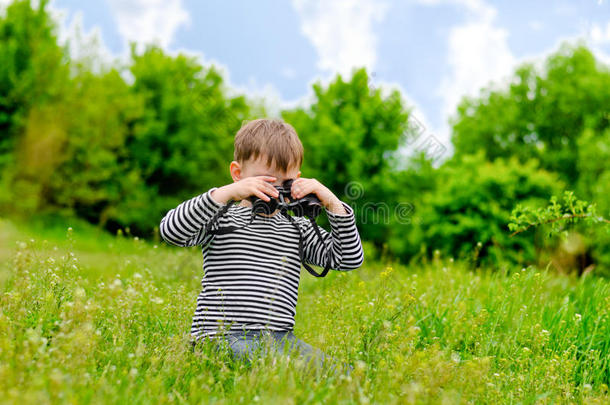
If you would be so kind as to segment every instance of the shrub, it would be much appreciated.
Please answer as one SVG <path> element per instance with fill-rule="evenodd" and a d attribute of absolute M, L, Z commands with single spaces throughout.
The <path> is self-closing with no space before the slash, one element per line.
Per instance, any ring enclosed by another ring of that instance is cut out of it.
<path fill-rule="evenodd" d="M 536 258 L 535 239 L 522 236 L 510 237 L 508 230 L 510 214 L 515 202 L 519 201 L 530 206 L 538 206 L 561 188 L 561 183 L 556 175 L 539 169 L 537 160 L 530 160 L 522 165 L 515 156 L 508 159 L 498 158 L 492 162 L 487 161 L 482 151 L 472 155 L 466 155 L 448 162 L 439 169 L 436 190 L 425 195 L 416 210 L 414 218 L 417 238 L 413 241 L 428 255 L 432 251 L 437 250 L 442 253 L 489 264 L 504 262 L 524 264 L 534 262 Z"/>

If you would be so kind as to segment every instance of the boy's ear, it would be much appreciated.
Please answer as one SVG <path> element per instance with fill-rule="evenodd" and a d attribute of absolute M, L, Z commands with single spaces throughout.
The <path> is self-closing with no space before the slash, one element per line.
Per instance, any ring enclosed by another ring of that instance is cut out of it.
<path fill-rule="evenodd" d="M 301 171 L 299 171 L 296 177 L 297 178 L 299 178 L 301 174 Z"/>
<path fill-rule="evenodd" d="M 241 173 L 242 169 L 240 164 L 236 161 L 232 161 L 230 164 L 230 170 L 231 176 L 234 182 L 239 181 L 241 178 Z"/>

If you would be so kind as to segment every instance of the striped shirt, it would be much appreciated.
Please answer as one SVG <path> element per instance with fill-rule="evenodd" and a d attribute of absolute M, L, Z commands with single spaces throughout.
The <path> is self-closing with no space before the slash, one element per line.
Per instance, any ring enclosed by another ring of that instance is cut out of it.
<path fill-rule="evenodd" d="M 218 187 L 214 187 L 204 193 L 181 203 L 175 208 L 169 210 L 160 223 L 160 235 L 167 243 L 181 247 L 202 246 L 203 268 L 202 289 L 198 296 L 191 329 L 191 342 L 205 336 L 211 338 L 221 330 L 234 331 L 267 329 L 274 331 L 286 331 L 294 328 L 301 264 L 299 253 L 299 233 L 293 224 L 279 212 L 269 218 L 257 214 L 250 225 L 226 234 L 205 234 L 205 225 L 224 205 L 217 202 L 209 195 Z M 331 229 L 330 233 L 319 227 L 325 242 L 320 240 L 309 220 L 303 217 L 293 217 L 304 237 L 304 259 L 307 264 L 324 267 L 330 249 L 330 264 L 332 269 L 342 271 L 352 270 L 360 267 L 363 261 L 363 250 L 353 211 L 350 206 L 342 202 L 347 214 L 339 215 L 326 210 Z M 252 208 L 233 204 L 213 225 L 211 229 L 246 225 L 251 220 Z"/>

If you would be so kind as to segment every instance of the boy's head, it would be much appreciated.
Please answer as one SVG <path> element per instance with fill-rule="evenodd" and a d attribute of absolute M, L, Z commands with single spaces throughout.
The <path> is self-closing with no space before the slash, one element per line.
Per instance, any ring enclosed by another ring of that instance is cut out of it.
<path fill-rule="evenodd" d="M 289 124 L 277 119 L 258 119 L 249 122 L 242 126 L 235 136 L 234 149 L 234 159 L 231 163 L 230 170 L 234 182 L 246 177 L 265 175 L 276 176 L 276 181 L 272 184 L 279 185 L 286 179 L 294 179 L 299 177 L 304 152 L 303 147 L 294 128 Z"/>

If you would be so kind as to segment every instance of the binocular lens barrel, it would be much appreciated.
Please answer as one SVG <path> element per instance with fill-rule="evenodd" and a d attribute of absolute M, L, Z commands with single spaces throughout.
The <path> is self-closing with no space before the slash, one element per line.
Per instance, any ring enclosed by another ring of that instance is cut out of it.
<path fill-rule="evenodd" d="M 250 196 L 249 199 L 253 206 L 253 212 L 268 215 L 272 214 L 277 208 L 291 210 L 295 216 L 307 216 L 312 218 L 318 216 L 321 210 L 321 203 L 315 194 L 311 193 L 295 201 L 291 195 L 291 188 L 293 179 L 288 179 L 283 182 L 281 186 L 275 186 L 279 194 L 279 198 L 270 197 L 270 201 L 265 201 L 255 196 Z"/>

